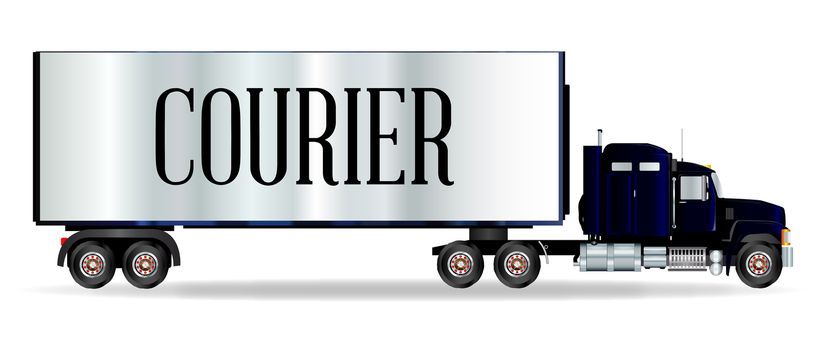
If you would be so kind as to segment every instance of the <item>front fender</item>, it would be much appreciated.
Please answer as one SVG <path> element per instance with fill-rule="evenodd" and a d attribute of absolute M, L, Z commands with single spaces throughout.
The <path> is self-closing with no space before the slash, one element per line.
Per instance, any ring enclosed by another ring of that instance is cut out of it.
<path fill-rule="evenodd" d="M 754 241 L 762 241 L 777 246 L 781 245 L 780 238 L 780 232 L 785 226 L 778 222 L 765 220 L 737 220 L 733 224 L 729 234 L 728 247 L 725 253 L 729 266 L 735 265 L 731 258 L 738 253 L 743 244 Z"/>

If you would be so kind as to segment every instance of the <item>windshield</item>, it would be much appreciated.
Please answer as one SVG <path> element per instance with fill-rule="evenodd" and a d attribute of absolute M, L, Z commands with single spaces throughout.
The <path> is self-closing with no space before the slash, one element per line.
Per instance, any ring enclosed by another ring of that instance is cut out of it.
<path fill-rule="evenodd" d="M 715 173 L 711 173 L 711 176 L 712 180 L 716 193 L 717 197 L 721 198 L 725 198 L 722 193 L 722 188 L 721 183 L 718 176 L 717 177 L 717 173 L 713 172 Z"/>

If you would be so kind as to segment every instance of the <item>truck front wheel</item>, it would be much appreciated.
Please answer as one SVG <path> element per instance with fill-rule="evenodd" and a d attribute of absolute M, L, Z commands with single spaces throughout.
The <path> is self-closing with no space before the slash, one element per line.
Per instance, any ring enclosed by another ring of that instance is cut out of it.
<path fill-rule="evenodd" d="M 112 250 L 105 244 L 95 241 L 89 241 L 80 244 L 73 248 L 69 256 L 68 267 L 73 278 L 77 283 L 83 287 L 93 289 L 102 287 L 111 281 L 114 275 L 116 267 Z"/>
<path fill-rule="evenodd" d="M 756 288 L 764 288 L 770 286 L 779 278 L 782 268 L 782 263 L 780 253 L 770 245 L 760 242 L 749 242 L 742 247 L 737 255 L 736 266 L 737 273 L 742 282 L 751 287 Z"/>
<path fill-rule="evenodd" d="M 455 288 L 466 288 L 476 283 L 482 275 L 484 268 L 484 262 L 482 253 L 476 246 L 468 242 L 461 241 L 457 241 L 449 244 L 444 247 L 439 254 L 437 260 L 437 269 L 442 280 L 447 284 Z"/>
<path fill-rule="evenodd" d="M 169 259 L 169 255 L 165 250 L 154 244 L 148 241 L 141 241 L 131 245 L 125 252 L 123 260 L 122 270 L 127 280 L 136 287 L 145 289 L 154 287 L 161 283 L 165 278 L 170 264 Z"/>
<path fill-rule="evenodd" d="M 495 272 L 499 280 L 505 285 L 512 288 L 522 288 L 527 286 L 536 280 L 540 270 L 540 262 L 539 253 L 527 244 L 519 242 L 507 242 L 496 253 L 494 261 L 494 266 Z"/>

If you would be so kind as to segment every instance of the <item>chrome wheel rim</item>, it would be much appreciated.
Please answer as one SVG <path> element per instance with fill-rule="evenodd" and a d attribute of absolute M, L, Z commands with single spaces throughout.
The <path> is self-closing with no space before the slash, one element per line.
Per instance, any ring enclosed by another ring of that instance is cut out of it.
<path fill-rule="evenodd" d="M 134 274 L 143 278 L 147 278 L 153 276 L 157 272 L 158 268 L 158 261 L 155 255 L 146 251 L 141 253 L 137 254 L 133 260 L 132 266 Z"/>
<path fill-rule="evenodd" d="M 473 265 L 473 260 L 469 254 L 465 252 L 455 252 L 448 260 L 448 268 L 452 275 L 458 277 L 462 277 L 470 273 L 472 269 Z"/>
<path fill-rule="evenodd" d="M 82 256 L 80 260 L 80 264 L 82 274 L 87 277 L 92 278 L 100 277 L 105 268 L 106 262 L 102 255 L 98 253 L 94 252 L 89 252 Z"/>
<path fill-rule="evenodd" d="M 521 252 L 513 252 L 506 257 L 503 265 L 507 273 L 513 277 L 519 277 L 525 274 L 528 270 L 530 260 L 526 254 Z"/>
<path fill-rule="evenodd" d="M 747 258 L 745 265 L 747 270 L 752 276 L 757 277 L 762 277 L 766 275 L 770 272 L 771 268 L 771 259 L 769 255 L 763 252 L 755 252 Z"/>

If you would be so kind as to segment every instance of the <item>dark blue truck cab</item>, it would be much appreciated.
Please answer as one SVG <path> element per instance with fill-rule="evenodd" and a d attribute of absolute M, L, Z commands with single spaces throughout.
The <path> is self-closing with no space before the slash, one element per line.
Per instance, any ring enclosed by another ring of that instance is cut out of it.
<path fill-rule="evenodd" d="M 609 250 L 609 245 L 613 246 L 611 259 L 615 259 L 616 245 L 622 245 L 629 252 L 641 246 L 642 266 L 685 270 L 710 269 L 713 274 L 719 275 L 725 266 L 736 266 L 741 280 L 751 287 L 765 287 L 777 281 L 782 267 L 791 267 L 793 253 L 788 239 L 790 230 L 786 227 L 784 208 L 764 201 L 723 198 L 719 177 L 710 167 L 672 159 L 672 154 L 659 147 L 649 144 L 609 144 L 601 151 L 601 146 L 584 146 L 584 194 L 579 204 L 579 213 L 582 229 L 592 243 L 585 250 Z M 609 270 L 609 266 L 599 264 L 588 267 L 582 265 L 583 270 Z M 638 270 L 634 261 L 627 270 Z"/>

